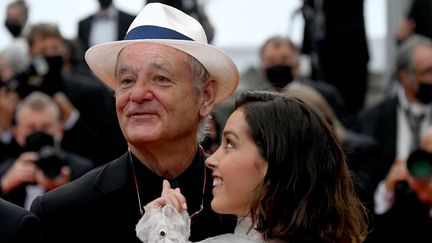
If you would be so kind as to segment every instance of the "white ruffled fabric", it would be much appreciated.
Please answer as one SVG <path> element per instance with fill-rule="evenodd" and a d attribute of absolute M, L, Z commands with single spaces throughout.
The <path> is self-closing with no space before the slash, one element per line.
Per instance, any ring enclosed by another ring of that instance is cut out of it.
<path fill-rule="evenodd" d="M 147 210 L 136 226 L 137 237 L 143 242 L 172 243 L 177 242 L 181 243 L 190 242 L 188 239 L 190 235 L 190 218 L 186 211 L 179 213 L 175 208 L 170 205 L 167 205 L 163 207 L 154 208 Z M 249 230 L 251 225 L 251 218 L 245 218 L 238 221 L 234 234 L 225 234 L 206 239 L 198 242 L 203 243 L 215 243 L 219 242 L 230 243 L 265 243 L 260 233 L 253 229 Z M 270 241 L 274 243 L 279 241 Z"/>
<path fill-rule="evenodd" d="M 179 213 L 172 205 L 167 205 L 163 207 L 152 208 L 147 210 L 136 226 L 136 233 L 138 238 L 143 242 L 173 243 L 176 242 L 182 243 L 187 242 L 190 235 L 190 220 L 189 215 L 185 212 Z"/>

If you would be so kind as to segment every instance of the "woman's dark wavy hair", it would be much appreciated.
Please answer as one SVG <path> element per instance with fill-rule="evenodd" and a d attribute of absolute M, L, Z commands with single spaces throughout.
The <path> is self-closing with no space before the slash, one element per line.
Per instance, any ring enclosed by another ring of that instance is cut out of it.
<path fill-rule="evenodd" d="M 250 212 L 253 222 L 257 230 L 262 233 L 266 240 L 279 239 L 295 242 L 307 241 L 316 242 L 361 242 L 367 234 L 367 211 L 356 195 L 350 173 L 341 147 L 327 123 L 320 114 L 296 98 L 288 97 L 275 93 L 263 91 L 247 91 L 238 97 L 236 101 L 236 109 L 242 109 L 249 127 L 249 134 L 259 150 L 262 157 L 268 161 L 268 170 L 263 182 L 257 190 Z"/>

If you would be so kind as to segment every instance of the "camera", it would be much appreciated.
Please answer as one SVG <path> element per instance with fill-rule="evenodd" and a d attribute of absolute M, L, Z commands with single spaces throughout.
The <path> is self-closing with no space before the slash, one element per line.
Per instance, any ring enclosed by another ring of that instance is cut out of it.
<path fill-rule="evenodd" d="M 40 91 L 47 94 L 51 96 L 57 92 L 63 90 L 63 78 L 61 72 L 61 66 L 62 62 L 61 57 L 46 57 L 38 56 L 33 58 L 30 64 L 27 69 L 22 72 L 15 75 L 12 79 L 5 82 L 0 82 L 0 86 L 5 86 L 7 90 L 16 92 L 22 99 L 34 91 Z"/>
<path fill-rule="evenodd" d="M 57 177 L 60 173 L 61 168 L 67 164 L 61 151 L 54 146 L 54 141 L 53 137 L 49 135 L 42 131 L 37 131 L 29 135 L 26 139 L 26 151 L 38 152 L 39 158 L 35 163 L 43 172 L 47 177 L 52 178 Z"/>
<path fill-rule="evenodd" d="M 422 150 L 419 149 L 412 152 L 409 156 L 407 160 L 407 167 L 409 172 L 414 178 L 419 179 L 425 179 L 431 177 L 432 177 L 432 153 Z"/>

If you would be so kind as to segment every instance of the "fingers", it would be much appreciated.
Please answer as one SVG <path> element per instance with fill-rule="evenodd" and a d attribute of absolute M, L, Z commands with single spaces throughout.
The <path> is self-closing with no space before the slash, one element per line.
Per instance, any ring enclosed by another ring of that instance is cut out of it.
<path fill-rule="evenodd" d="M 162 191 L 161 196 L 162 196 L 168 192 L 171 188 L 171 187 L 168 180 L 163 180 Z"/>
<path fill-rule="evenodd" d="M 183 211 L 187 210 L 186 198 L 182 195 L 180 190 L 179 188 L 173 189 L 171 187 L 168 181 L 166 180 L 163 181 L 161 197 L 158 198 L 149 203 L 144 207 L 146 210 L 150 208 L 158 207 L 162 207 L 166 205 L 172 205 L 178 211 Z"/>
<path fill-rule="evenodd" d="M 185 197 L 181 194 L 179 189 L 174 189 L 176 190 L 171 189 L 164 197 L 165 201 L 165 204 L 169 204 L 173 206 L 178 211 L 183 211 L 187 209 L 186 201 Z"/>
<path fill-rule="evenodd" d="M 34 162 L 37 158 L 37 154 L 28 152 L 22 154 L 15 162 L 11 168 L 5 173 L 1 180 L 1 185 L 3 192 L 7 193 L 13 190 L 18 187 L 24 183 L 35 183 L 35 174 L 37 170 Z"/>
<path fill-rule="evenodd" d="M 172 190 L 168 180 L 164 180 L 163 183 L 163 187 L 161 197 L 165 198 L 165 204 L 169 204 L 175 207 L 178 211 L 182 211 L 187 209 L 186 199 L 181 193 L 180 188 L 173 189 Z"/>
<path fill-rule="evenodd" d="M 35 178 L 36 178 L 37 183 L 44 186 L 48 191 L 65 184 L 69 182 L 71 178 L 71 171 L 69 167 L 67 166 L 63 166 L 60 171 L 60 174 L 55 178 L 50 178 L 45 175 L 41 170 L 37 170 Z"/>

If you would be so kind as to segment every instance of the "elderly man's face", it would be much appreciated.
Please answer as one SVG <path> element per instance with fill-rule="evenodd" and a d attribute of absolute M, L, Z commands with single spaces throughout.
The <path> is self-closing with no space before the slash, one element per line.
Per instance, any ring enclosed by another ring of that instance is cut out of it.
<path fill-rule="evenodd" d="M 164 143 L 195 136 L 200 116 L 201 97 L 196 91 L 188 63 L 188 55 L 176 49 L 161 45 L 146 43 L 140 43 L 126 46 L 119 55 L 116 71 L 116 108 L 120 126 L 126 139 L 130 144 L 139 145 L 150 143 Z"/>
<path fill-rule="evenodd" d="M 432 84 L 432 48 L 418 45 L 420 46 L 415 47 L 414 52 L 415 52 L 414 57 L 414 71 L 417 82 L 426 83 Z"/>

